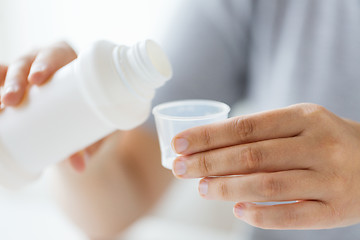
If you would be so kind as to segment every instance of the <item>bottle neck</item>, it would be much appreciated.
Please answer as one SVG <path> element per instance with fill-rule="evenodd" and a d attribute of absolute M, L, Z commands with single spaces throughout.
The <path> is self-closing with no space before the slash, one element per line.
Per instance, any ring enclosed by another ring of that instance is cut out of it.
<path fill-rule="evenodd" d="M 146 41 L 138 43 L 131 47 L 121 46 L 116 47 L 113 52 L 113 59 L 116 70 L 126 86 L 138 96 L 144 100 L 150 100 L 153 98 L 155 89 L 161 86 L 172 77 L 172 69 L 169 61 L 162 49 L 154 42 L 150 40 L 146 40 Z"/>

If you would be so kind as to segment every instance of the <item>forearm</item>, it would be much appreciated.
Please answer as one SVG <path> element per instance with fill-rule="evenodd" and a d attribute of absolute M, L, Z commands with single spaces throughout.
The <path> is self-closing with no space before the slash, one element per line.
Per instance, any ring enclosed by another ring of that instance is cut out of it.
<path fill-rule="evenodd" d="M 62 206 L 77 225 L 85 231 L 88 235 L 94 239 L 111 239 L 147 212 L 154 204 L 166 188 L 171 178 L 170 173 L 161 167 L 160 160 L 160 154 L 158 144 L 153 135 L 139 129 L 130 132 L 113 135 L 90 160 L 87 164 L 86 170 L 82 173 L 78 173 L 71 168 L 67 162 L 62 163 L 58 168 L 57 196 Z"/>

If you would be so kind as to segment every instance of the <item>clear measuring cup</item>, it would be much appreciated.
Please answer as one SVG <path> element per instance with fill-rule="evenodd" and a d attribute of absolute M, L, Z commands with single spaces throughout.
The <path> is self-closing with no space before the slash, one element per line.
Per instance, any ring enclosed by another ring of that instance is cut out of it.
<path fill-rule="evenodd" d="M 161 104 L 153 108 L 153 114 L 155 118 L 156 125 L 161 151 L 162 164 L 165 168 L 172 169 L 173 160 L 178 156 L 173 150 L 171 146 L 172 138 L 177 134 L 189 128 L 212 123 L 223 120 L 228 118 L 228 114 L 230 110 L 230 107 L 224 103 L 210 100 L 183 100 L 181 101 L 175 101 Z"/>

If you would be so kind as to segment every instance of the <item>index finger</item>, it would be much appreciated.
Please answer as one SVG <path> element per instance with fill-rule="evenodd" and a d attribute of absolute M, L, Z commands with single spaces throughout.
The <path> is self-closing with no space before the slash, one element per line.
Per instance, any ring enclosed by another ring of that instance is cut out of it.
<path fill-rule="evenodd" d="M 300 134 L 304 129 L 304 124 L 303 117 L 313 105 L 311 104 L 299 104 L 284 108 L 255 114 L 231 118 L 221 122 L 189 129 L 180 133 L 173 138 L 172 145 L 175 151 L 180 154 L 187 155 L 219 148 L 259 141 L 277 138 L 291 137 Z"/>

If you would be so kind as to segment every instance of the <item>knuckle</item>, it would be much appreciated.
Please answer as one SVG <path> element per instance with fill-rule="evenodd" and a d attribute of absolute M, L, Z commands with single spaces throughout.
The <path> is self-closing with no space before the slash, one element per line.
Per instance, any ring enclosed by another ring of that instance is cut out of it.
<path fill-rule="evenodd" d="M 224 181 L 219 181 L 217 184 L 217 190 L 220 197 L 225 200 L 230 198 L 230 194 L 229 189 L 227 185 Z"/>
<path fill-rule="evenodd" d="M 212 143 L 213 142 L 212 135 L 210 132 L 211 131 L 207 128 L 205 126 L 202 130 L 201 134 L 203 143 L 207 146 L 210 146 Z"/>
<path fill-rule="evenodd" d="M 305 112 L 305 113 L 309 112 L 309 113 L 311 112 L 318 111 L 322 109 L 323 109 L 325 108 L 320 105 L 312 103 L 301 103 L 299 104 L 295 104 L 294 107 L 298 108 Z"/>
<path fill-rule="evenodd" d="M 304 104 L 299 104 L 299 107 L 303 116 L 309 119 L 312 119 L 317 121 L 321 119 L 322 117 L 327 116 L 328 116 L 329 112 L 326 108 L 320 105 L 311 103 L 302 103 Z"/>
<path fill-rule="evenodd" d="M 273 198 L 277 196 L 282 190 L 283 187 L 281 182 L 277 179 L 271 176 L 264 176 L 260 182 L 260 193 L 259 191 L 260 196 L 264 198 L 264 200 L 273 200 Z"/>
<path fill-rule="evenodd" d="M 261 150 L 257 148 L 251 147 L 246 147 L 248 148 L 243 149 L 240 154 L 240 160 L 241 158 L 244 165 L 244 166 L 247 171 L 251 171 L 259 169 L 261 167 L 263 159 L 263 155 Z"/>
<path fill-rule="evenodd" d="M 281 219 L 281 221 L 284 225 L 285 223 L 285 227 L 291 227 L 296 226 L 299 220 L 299 214 L 295 211 L 291 209 L 286 209 L 284 213 L 283 219 Z"/>
<path fill-rule="evenodd" d="M 206 176 L 210 174 L 212 170 L 212 164 L 210 159 L 208 155 L 209 154 L 201 154 L 198 159 L 198 169 L 200 170 L 200 174 Z"/>
<path fill-rule="evenodd" d="M 255 128 L 255 121 L 250 118 L 238 117 L 233 120 L 231 125 L 232 131 L 238 135 L 241 139 L 247 139 L 247 138 L 252 136 L 254 132 Z"/>
<path fill-rule="evenodd" d="M 333 221 L 334 220 L 343 221 L 345 218 L 345 213 L 344 209 L 336 208 L 334 206 L 325 204 L 326 203 L 323 203 L 327 209 L 329 214 L 329 219 Z"/>

